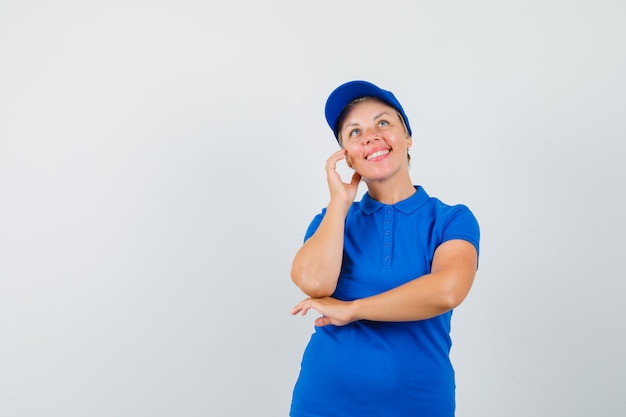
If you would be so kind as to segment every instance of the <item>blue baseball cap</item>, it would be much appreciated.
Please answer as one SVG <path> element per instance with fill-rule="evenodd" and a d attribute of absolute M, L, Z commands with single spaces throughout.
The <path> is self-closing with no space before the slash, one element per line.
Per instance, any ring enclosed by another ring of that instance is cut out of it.
<path fill-rule="evenodd" d="M 358 98 L 365 97 L 373 97 L 378 99 L 396 109 L 401 115 L 406 125 L 409 135 L 413 136 L 409 121 L 401 105 L 394 95 L 389 91 L 384 90 L 369 82 L 360 80 L 355 80 L 344 83 L 335 89 L 328 97 L 325 107 L 325 115 L 327 122 L 338 141 L 338 122 L 343 111 L 347 104 Z"/>

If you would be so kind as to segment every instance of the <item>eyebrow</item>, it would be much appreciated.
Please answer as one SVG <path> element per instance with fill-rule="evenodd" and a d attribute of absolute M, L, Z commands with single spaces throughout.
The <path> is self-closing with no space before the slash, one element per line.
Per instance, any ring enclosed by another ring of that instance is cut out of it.
<path fill-rule="evenodd" d="M 385 111 L 381 113 L 375 116 L 374 116 L 372 120 L 375 120 L 383 116 L 384 115 L 390 116 L 392 115 Z"/>
<path fill-rule="evenodd" d="M 379 114 L 375 115 L 372 119 L 372 121 L 373 121 L 385 115 L 390 116 L 391 116 L 388 112 L 384 111 Z M 344 129 L 353 126 L 358 126 L 358 123 L 352 123 L 344 126 Z"/>

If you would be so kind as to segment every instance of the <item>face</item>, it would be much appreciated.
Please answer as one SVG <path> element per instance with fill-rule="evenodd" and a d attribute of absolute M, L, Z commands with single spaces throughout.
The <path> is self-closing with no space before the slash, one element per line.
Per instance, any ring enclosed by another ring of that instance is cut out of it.
<path fill-rule="evenodd" d="M 398 174 L 408 172 L 408 150 L 412 144 L 412 139 L 409 135 L 398 112 L 392 107 L 375 99 L 370 99 L 351 105 L 343 118 L 340 128 L 341 145 L 346 151 L 346 162 L 366 180 L 383 180 Z"/>

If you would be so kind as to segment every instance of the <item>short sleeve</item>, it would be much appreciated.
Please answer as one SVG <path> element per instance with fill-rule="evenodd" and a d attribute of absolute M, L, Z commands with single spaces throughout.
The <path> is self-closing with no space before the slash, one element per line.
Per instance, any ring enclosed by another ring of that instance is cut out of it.
<path fill-rule="evenodd" d="M 473 245 L 479 254 L 480 230 L 478 222 L 475 216 L 467 206 L 463 205 L 458 205 L 453 207 L 453 210 L 445 226 L 443 231 L 441 243 L 449 240 L 458 239 L 467 241 Z"/>
<path fill-rule="evenodd" d="M 320 213 L 315 216 L 311 222 L 308 227 L 304 238 L 304 242 L 305 242 L 315 233 L 324 217 L 326 210 L 326 208 L 324 208 L 321 213 Z"/>

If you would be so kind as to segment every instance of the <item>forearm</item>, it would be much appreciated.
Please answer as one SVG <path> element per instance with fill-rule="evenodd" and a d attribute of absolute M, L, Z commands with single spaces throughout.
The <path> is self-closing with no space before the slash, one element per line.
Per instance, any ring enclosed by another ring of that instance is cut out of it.
<path fill-rule="evenodd" d="M 429 319 L 444 313 L 458 306 L 464 299 L 467 291 L 455 291 L 454 287 L 449 280 L 435 274 L 429 274 L 383 293 L 354 301 L 351 307 L 354 320 L 391 321 L 412 321 Z"/>
<path fill-rule="evenodd" d="M 411 321 L 428 319 L 444 313 L 460 305 L 469 292 L 473 283 L 477 266 L 477 254 L 472 245 L 467 242 L 457 240 L 444 243 L 436 252 L 431 273 L 415 279 L 403 285 L 377 295 L 357 300 L 350 305 L 351 315 L 355 320 L 394 321 Z"/>
<path fill-rule="evenodd" d="M 396 322 L 425 320 L 444 313 L 457 306 L 466 295 L 471 282 L 466 282 L 459 286 L 439 274 L 430 274 L 381 294 L 353 301 L 341 301 L 332 297 L 314 298 L 308 298 L 300 302 L 292 309 L 291 313 L 305 315 L 311 307 L 323 316 L 317 318 L 315 322 L 316 326 L 335 325 L 342 326 L 358 320 L 367 320 L 385 322 Z"/>
<path fill-rule="evenodd" d="M 337 204 L 329 203 L 323 219 L 314 235 L 309 238 L 296 254 L 292 265 L 291 276 L 294 283 L 306 294 L 312 297 L 318 297 L 330 296 L 335 290 L 341 267 L 343 256 L 344 230 L 346 213 L 349 207 L 344 204 Z"/>

